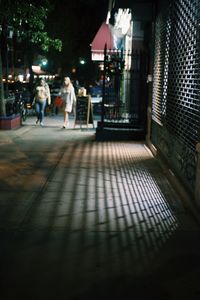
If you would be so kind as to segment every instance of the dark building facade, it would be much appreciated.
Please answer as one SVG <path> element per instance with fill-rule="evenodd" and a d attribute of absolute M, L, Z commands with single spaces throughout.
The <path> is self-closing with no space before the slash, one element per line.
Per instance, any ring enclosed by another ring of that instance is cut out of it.
<path fill-rule="evenodd" d="M 194 202 L 200 205 L 200 168 L 198 163 L 200 132 L 200 43 L 199 35 L 200 33 L 200 0 L 142 1 L 123 1 L 117 0 L 110 2 L 110 7 L 115 11 L 120 8 L 124 9 L 129 8 L 132 12 L 133 29 L 131 58 L 132 62 L 129 79 L 127 96 L 128 94 L 129 112 L 137 117 L 140 125 L 144 130 L 147 142 L 151 149 L 156 153 L 162 156 L 168 164 L 171 171 L 179 178 L 186 188 Z"/>
<path fill-rule="evenodd" d="M 198 185 L 197 176 L 198 156 L 197 147 L 199 139 L 200 115 L 200 110 L 199 77 L 200 73 L 199 64 L 199 22 L 200 2 L 195 0 L 178 0 L 169 2 L 161 6 L 158 1 L 154 29 L 154 49 L 153 72 L 152 108 L 151 135 L 151 141 L 162 154 L 168 162 L 171 168 L 193 195 Z"/>

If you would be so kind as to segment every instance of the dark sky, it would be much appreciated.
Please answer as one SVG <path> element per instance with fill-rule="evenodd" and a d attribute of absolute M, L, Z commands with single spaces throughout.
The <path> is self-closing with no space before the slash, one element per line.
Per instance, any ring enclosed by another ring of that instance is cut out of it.
<path fill-rule="evenodd" d="M 49 15 L 48 22 L 48 31 L 52 37 L 56 37 L 61 39 L 63 43 L 63 48 L 62 53 L 59 54 L 54 51 L 51 52 L 52 58 L 55 57 L 56 63 L 66 69 L 66 70 L 72 66 L 77 64 L 79 57 L 85 58 L 89 61 L 91 57 L 90 44 L 95 36 L 97 32 L 103 21 L 107 20 L 106 19 L 108 7 L 108 0 L 98 0 L 100 1 L 92 0 L 55 0 L 50 0 L 50 2 L 54 7 Z"/>

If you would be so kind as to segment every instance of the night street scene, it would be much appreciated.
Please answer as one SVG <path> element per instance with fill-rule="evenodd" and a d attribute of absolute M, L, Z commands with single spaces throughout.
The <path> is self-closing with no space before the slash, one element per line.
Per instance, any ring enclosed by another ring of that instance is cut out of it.
<path fill-rule="evenodd" d="M 200 300 L 200 63 L 200 0 L 36 0 L 0 0 L 0 300 L 151 300 Z"/>

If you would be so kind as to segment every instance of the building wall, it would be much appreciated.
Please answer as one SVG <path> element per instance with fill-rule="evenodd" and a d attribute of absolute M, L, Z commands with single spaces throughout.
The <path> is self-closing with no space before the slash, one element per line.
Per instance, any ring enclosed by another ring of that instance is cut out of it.
<path fill-rule="evenodd" d="M 197 161 L 198 155 L 196 150 L 196 146 L 199 140 L 200 116 L 200 72 L 199 57 L 200 59 L 199 37 L 200 25 L 199 27 L 200 7 L 200 1 L 196 0 L 174 0 L 165 7 L 158 8 L 155 24 L 155 46 L 154 57 L 153 80 L 152 107 L 152 115 L 151 140 L 154 145 L 166 159 L 174 172 L 181 180 L 193 196 L 197 187 Z"/>

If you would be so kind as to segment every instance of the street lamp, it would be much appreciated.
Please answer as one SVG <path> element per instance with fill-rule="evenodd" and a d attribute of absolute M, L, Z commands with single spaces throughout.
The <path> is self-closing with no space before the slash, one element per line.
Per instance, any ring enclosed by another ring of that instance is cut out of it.
<path fill-rule="evenodd" d="M 9 93 L 8 88 L 9 66 L 9 52 L 10 50 L 13 51 L 12 46 L 10 48 L 9 41 L 10 40 L 12 40 L 13 36 L 13 27 L 9 26 L 6 23 L 4 26 L 4 30 L 5 46 L 5 61 L 6 65 L 5 74 L 5 94 L 6 98 L 8 97 Z"/>
<path fill-rule="evenodd" d="M 80 59 L 79 61 L 81 65 L 87 64 L 86 63 L 86 61 L 84 59 Z"/>
<path fill-rule="evenodd" d="M 45 58 L 44 57 L 41 61 L 41 65 L 44 67 L 46 67 L 48 63 L 48 60 Z"/>

